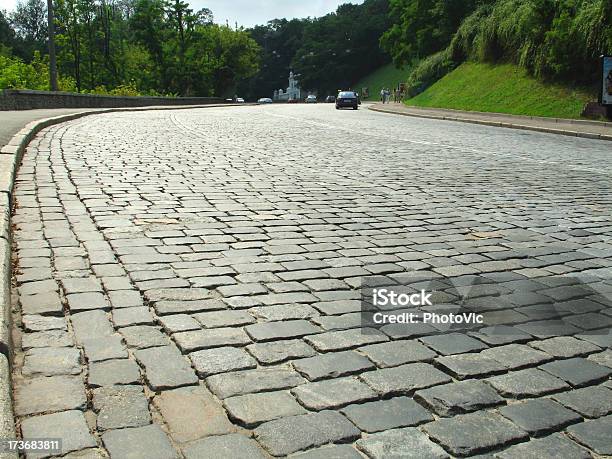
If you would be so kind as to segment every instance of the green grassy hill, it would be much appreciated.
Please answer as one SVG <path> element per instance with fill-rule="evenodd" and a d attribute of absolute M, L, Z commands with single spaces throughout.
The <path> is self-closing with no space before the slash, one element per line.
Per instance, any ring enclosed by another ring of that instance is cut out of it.
<path fill-rule="evenodd" d="M 398 83 L 406 81 L 408 75 L 411 70 L 407 67 L 401 70 L 397 69 L 393 64 L 388 64 L 376 70 L 353 85 L 353 89 L 360 92 L 363 87 L 367 87 L 369 90 L 370 97 L 363 100 L 378 100 L 380 91 L 383 87 L 392 88 L 396 87 Z"/>
<path fill-rule="evenodd" d="M 431 86 L 424 92 L 406 102 L 407 105 L 476 111 L 497 112 L 522 115 L 568 118 L 579 118 L 581 110 L 586 102 L 595 98 L 585 88 L 572 88 L 544 83 L 529 76 L 523 69 L 510 64 L 494 65 L 467 62 L 463 64 Z"/>

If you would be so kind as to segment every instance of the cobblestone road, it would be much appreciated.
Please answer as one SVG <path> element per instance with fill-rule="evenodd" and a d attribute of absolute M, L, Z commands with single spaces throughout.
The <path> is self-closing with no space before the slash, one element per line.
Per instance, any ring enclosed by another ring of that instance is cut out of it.
<path fill-rule="evenodd" d="M 17 355 L 14 376 L 16 413 L 23 438 L 61 437 L 66 457 L 161 458 L 250 458 L 293 455 L 305 458 L 486 456 L 504 458 L 578 458 L 612 454 L 612 360 L 610 326 L 612 319 L 612 153 L 607 142 L 386 115 L 362 110 L 336 112 L 331 105 L 242 107 L 94 115 L 46 129 L 30 145 L 17 178 L 15 215 Z M 485 325 L 449 331 L 442 326 L 389 325 L 369 333 L 360 332 L 360 282 L 373 274 L 410 287 L 434 289 L 437 311 L 459 305 L 466 310 L 484 312 Z"/>

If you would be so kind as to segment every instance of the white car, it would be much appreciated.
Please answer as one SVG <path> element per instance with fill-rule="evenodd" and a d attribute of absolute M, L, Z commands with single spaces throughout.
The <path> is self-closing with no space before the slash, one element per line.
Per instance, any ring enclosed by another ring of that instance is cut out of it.
<path fill-rule="evenodd" d="M 305 100 L 306 103 L 317 103 L 317 97 L 314 95 L 308 95 L 306 99 Z"/>
<path fill-rule="evenodd" d="M 259 100 L 258 98 L 258 103 L 263 104 L 273 103 L 273 100 L 270 98 L 260 98 Z"/>
<path fill-rule="evenodd" d="M 245 103 L 245 100 L 242 98 L 238 97 L 237 99 L 236 97 L 236 103 Z"/>

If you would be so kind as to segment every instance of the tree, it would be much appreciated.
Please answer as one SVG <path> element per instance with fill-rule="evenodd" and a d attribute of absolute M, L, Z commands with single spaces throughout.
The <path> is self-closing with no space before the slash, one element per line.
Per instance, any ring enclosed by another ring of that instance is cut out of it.
<path fill-rule="evenodd" d="M 18 2 L 15 9 L 10 15 L 10 20 L 16 36 L 17 40 L 15 52 L 19 55 L 26 59 L 31 59 L 33 55 L 34 51 L 44 52 L 46 47 L 47 39 L 47 8 L 44 0 L 26 0 Z"/>

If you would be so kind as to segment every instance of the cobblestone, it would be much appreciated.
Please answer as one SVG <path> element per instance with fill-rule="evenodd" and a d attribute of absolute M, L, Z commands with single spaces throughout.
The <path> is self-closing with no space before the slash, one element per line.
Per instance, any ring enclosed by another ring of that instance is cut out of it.
<path fill-rule="evenodd" d="M 43 437 L 48 423 L 61 437 L 74 430 L 63 457 L 270 457 L 438 457 L 478 455 L 484 457 L 577 457 L 610 455 L 611 296 L 610 154 L 604 142 L 429 120 L 405 119 L 361 110 L 348 117 L 323 104 L 307 106 L 285 106 L 194 109 L 97 114 L 44 129 L 29 144 L 15 183 L 13 216 L 15 316 L 14 397 L 22 436 Z M 388 324 L 377 330 L 361 326 L 361 286 L 366 276 L 376 285 L 403 284 L 414 290 L 433 290 L 431 312 L 482 312 L 486 322 L 472 326 L 436 324 Z M 346 134 L 355 141 L 345 145 L 328 139 Z"/>

